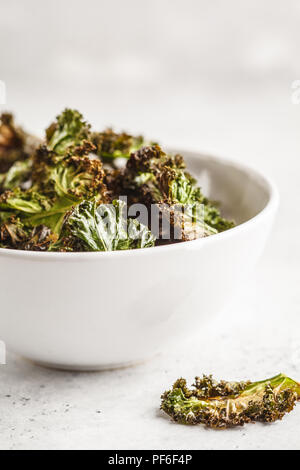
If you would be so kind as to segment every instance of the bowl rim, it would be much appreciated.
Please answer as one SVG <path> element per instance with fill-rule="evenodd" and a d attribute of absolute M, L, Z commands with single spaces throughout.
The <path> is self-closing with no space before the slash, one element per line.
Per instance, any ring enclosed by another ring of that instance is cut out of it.
<path fill-rule="evenodd" d="M 268 196 L 268 200 L 264 208 L 253 217 L 223 232 L 197 239 L 180 243 L 175 243 L 154 247 L 129 250 L 86 252 L 46 252 L 30 251 L 4 248 L 0 248 L 0 257 L 21 258 L 35 260 L 50 260 L 54 261 L 61 260 L 75 261 L 86 260 L 93 260 L 105 257 L 117 257 L 149 256 L 154 255 L 154 250 L 157 253 L 164 251 L 171 251 L 179 250 L 194 249 L 199 246 L 204 246 L 209 243 L 214 243 L 221 239 L 227 238 L 248 229 L 252 226 L 260 221 L 271 213 L 275 213 L 279 203 L 279 193 L 276 185 L 271 178 L 253 166 L 236 161 L 228 158 L 211 155 L 203 152 L 189 149 L 184 150 L 172 147 L 167 147 L 170 152 L 175 153 L 186 154 L 187 158 L 199 158 L 213 160 L 217 163 L 227 166 L 231 166 L 245 173 L 251 174 L 254 179 L 259 182 L 267 190 Z"/>

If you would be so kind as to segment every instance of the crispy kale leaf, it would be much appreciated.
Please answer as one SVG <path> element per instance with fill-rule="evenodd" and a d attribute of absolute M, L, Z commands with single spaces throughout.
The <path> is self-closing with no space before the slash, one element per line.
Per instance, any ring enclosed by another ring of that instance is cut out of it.
<path fill-rule="evenodd" d="M 18 247 L 24 240 L 28 238 L 29 232 L 28 230 L 24 229 L 24 227 L 20 220 L 12 216 L 0 225 L 0 246 L 3 248 L 11 248 Z"/>
<path fill-rule="evenodd" d="M 6 212 L 9 216 L 16 213 L 22 215 L 29 215 L 38 213 L 42 211 L 49 210 L 51 206 L 50 202 L 47 197 L 39 193 L 32 190 L 23 191 L 17 188 L 12 191 L 5 191 L 0 197 L 0 218 L 6 218 Z"/>
<path fill-rule="evenodd" d="M 172 390 L 165 392 L 162 396 L 161 409 L 171 416 L 175 421 L 186 424 L 196 424 L 201 423 L 213 428 L 223 428 L 240 425 L 245 423 L 258 421 L 265 422 L 271 422 L 281 419 L 288 412 L 292 410 L 297 400 L 300 400 L 300 384 L 294 381 L 283 374 L 280 374 L 270 379 L 257 382 L 215 382 L 211 376 L 205 376 L 201 379 L 196 377 L 194 389 L 188 389 L 185 379 L 179 379 L 174 384 Z"/>
<path fill-rule="evenodd" d="M 0 225 L 0 247 L 3 248 L 18 249 L 36 251 L 47 251 L 51 243 L 55 242 L 55 237 L 49 228 L 43 225 L 32 228 L 25 227 L 20 220 L 13 216 Z"/>
<path fill-rule="evenodd" d="M 90 127 L 83 119 L 82 115 L 76 110 L 67 109 L 58 116 L 56 121 L 46 130 L 46 145 L 39 147 L 40 142 L 36 140 L 35 145 L 31 145 L 30 150 L 28 144 L 29 136 L 23 131 L 15 127 L 12 116 L 8 114 L 2 115 L 2 126 L 0 126 L 0 171 L 1 169 L 1 149 L 3 154 L 10 157 L 10 166 L 4 169 L 7 173 L 0 174 L 0 190 L 13 189 L 17 187 L 23 189 L 22 186 L 29 187 L 31 182 L 31 171 L 33 168 L 39 176 L 45 168 L 42 166 L 46 163 L 58 164 L 60 160 L 70 156 L 73 153 L 80 155 L 86 155 L 96 148 L 87 140 L 90 136 Z"/>
<path fill-rule="evenodd" d="M 42 194 L 31 189 L 29 190 L 23 191 L 17 188 L 13 191 L 7 191 L 0 196 L 0 223 L 5 222 L 13 216 L 17 217 L 21 221 L 23 225 L 29 228 L 33 228 L 44 224 L 56 234 L 60 233 L 62 223 L 66 212 L 72 208 L 75 203 L 72 199 L 62 197 L 52 200 Z"/>
<path fill-rule="evenodd" d="M 204 197 L 194 178 L 185 170 L 185 163 L 182 156 L 178 155 L 173 156 L 167 155 L 159 146 L 155 145 L 150 147 L 144 147 L 131 155 L 124 172 L 123 183 L 124 192 L 128 194 L 131 202 L 142 202 L 148 205 L 156 204 L 160 206 L 164 205 L 162 212 L 162 217 L 169 216 L 176 232 L 180 228 L 182 240 L 188 240 L 213 234 L 231 228 L 235 224 L 222 218 L 219 211 L 208 199 Z M 159 235 L 164 239 L 164 232 Z"/>
<path fill-rule="evenodd" d="M 41 146 L 35 154 L 32 173 L 32 183 L 34 188 L 39 190 L 50 197 L 57 196 L 65 196 L 71 198 L 73 197 L 75 202 L 78 199 L 88 199 L 99 194 L 103 196 L 106 189 L 103 183 L 104 173 L 102 164 L 99 160 L 89 158 L 90 151 L 94 148 L 92 144 L 87 141 L 80 147 L 62 157 L 57 158 L 57 154 L 53 151 L 49 151 L 45 146 Z"/>
<path fill-rule="evenodd" d="M 142 136 L 134 137 L 124 132 L 120 133 L 116 133 L 110 127 L 102 132 L 96 132 L 92 134 L 92 141 L 96 148 L 96 154 L 104 161 L 108 163 L 113 163 L 113 160 L 117 158 L 129 158 L 130 154 L 134 152 L 140 148 L 144 145 L 144 140 Z"/>
<path fill-rule="evenodd" d="M 25 225 L 33 227 L 46 224 L 54 233 L 59 234 L 65 214 L 82 201 L 96 198 L 100 202 L 106 202 L 106 187 L 103 181 L 104 173 L 101 161 L 91 159 L 84 153 L 82 148 L 57 161 L 56 154 L 44 147 L 40 147 L 35 154 L 31 171 L 31 187 L 25 191 L 18 187 L 4 192 L 0 197 L 0 221 L 12 215 L 16 215 Z M 89 151 L 91 145 L 85 144 L 85 152 Z"/>
<path fill-rule="evenodd" d="M 6 173 L 0 175 L 0 192 L 7 190 L 12 190 L 16 188 L 26 189 L 30 187 L 31 183 L 32 159 L 29 158 L 25 160 L 16 161 L 9 169 Z"/>
<path fill-rule="evenodd" d="M 89 140 L 90 136 L 90 125 L 85 122 L 81 113 L 76 110 L 66 109 L 56 118 L 56 121 L 49 126 L 46 132 L 47 147 L 58 155 L 64 156 L 69 151 L 82 146 L 85 140 Z"/>
<path fill-rule="evenodd" d="M 176 192 L 176 176 L 185 176 L 182 172 L 185 166 L 182 157 L 178 156 L 172 157 L 164 153 L 160 147 L 156 146 L 144 147 L 132 154 L 126 165 L 126 169 L 124 173 L 124 188 L 130 190 L 134 193 L 132 197 L 140 200 L 140 196 L 147 203 L 152 203 L 167 202 L 171 203 L 176 202 L 182 202 L 181 199 L 174 201 L 174 195 Z M 182 199 L 186 200 L 182 190 Z"/>
<path fill-rule="evenodd" d="M 155 240 L 149 229 L 133 219 L 127 219 L 124 214 L 125 202 L 118 200 L 114 200 L 112 204 L 105 204 L 97 205 L 96 201 L 84 201 L 67 214 L 63 226 L 61 236 L 57 242 L 51 247 L 51 251 L 107 251 L 124 250 L 138 248 L 144 248 L 154 246 Z"/>

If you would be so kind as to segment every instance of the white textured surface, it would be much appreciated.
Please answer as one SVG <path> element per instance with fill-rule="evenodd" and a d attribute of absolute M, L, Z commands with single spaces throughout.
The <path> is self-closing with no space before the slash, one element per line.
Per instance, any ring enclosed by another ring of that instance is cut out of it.
<path fill-rule="evenodd" d="M 55 13 L 55 1 L 44 14 L 36 1 L 28 0 L 26 11 L 16 14 L 21 2 L 12 2 L 1 6 L 6 12 L 0 15 L 1 41 L 12 46 L 1 51 L 2 78 L 7 82 L 8 107 L 16 110 L 21 120 L 29 122 L 29 129 L 42 128 L 64 104 L 79 106 L 98 126 L 113 122 L 134 131 L 146 129 L 149 135 L 169 144 L 212 152 L 249 162 L 276 178 L 281 195 L 281 204 L 274 230 L 264 255 L 254 274 L 236 300 L 230 315 L 217 321 L 199 333 L 198 341 L 188 342 L 155 358 L 149 363 L 129 369 L 99 373 L 67 373 L 42 369 L 9 354 L 7 364 L 0 367 L 0 448 L 31 449 L 126 448 L 249 449 L 300 449 L 300 406 L 280 422 L 270 425 L 258 424 L 223 432 L 173 424 L 159 411 L 160 395 L 180 375 L 192 380 L 195 375 L 208 372 L 225 379 L 260 379 L 282 371 L 300 380 L 300 281 L 299 152 L 300 106 L 291 105 L 291 83 L 298 78 L 299 4 L 295 2 L 246 1 L 211 2 L 190 1 L 190 9 L 173 1 L 171 11 L 165 0 L 152 3 L 146 12 L 133 0 L 113 30 L 119 29 L 122 42 L 100 18 L 102 13 L 111 20 L 115 9 L 106 2 L 88 1 L 87 15 L 93 27 L 79 28 L 82 13 L 77 2 L 73 20 L 66 24 L 67 5 L 59 7 L 59 19 Z M 16 29 L 26 27 L 26 33 L 17 41 Z M 129 23 L 130 11 L 135 13 L 133 24 Z M 45 20 L 49 31 L 44 35 Z M 72 26 L 79 29 L 75 37 Z M 165 26 L 169 34 L 162 35 Z M 37 15 L 30 14 L 37 7 Z"/>

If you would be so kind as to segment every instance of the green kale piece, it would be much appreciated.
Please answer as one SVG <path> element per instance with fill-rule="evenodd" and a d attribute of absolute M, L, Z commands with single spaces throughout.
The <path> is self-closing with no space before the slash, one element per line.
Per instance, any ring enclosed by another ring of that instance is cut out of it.
<path fill-rule="evenodd" d="M 0 190 L 13 189 L 17 187 L 29 187 L 31 182 L 31 170 L 34 169 L 36 174 L 41 174 L 46 160 L 48 164 L 50 163 L 58 165 L 60 160 L 69 157 L 74 153 L 78 156 L 94 150 L 96 148 L 87 140 L 90 135 L 89 125 L 84 121 L 82 116 L 78 111 L 67 109 L 58 116 L 56 121 L 46 130 L 46 145 L 39 147 L 40 142 L 38 140 L 35 146 L 31 146 L 31 152 L 26 151 L 26 142 L 28 138 L 27 134 L 14 126 L 12 115 L 2 115 L 2 124 L 0 127 L 0 169 L 1 167 L 1 150 L 5 143 L 6 154 L 9 152 L 15 155 L 10 158 L 11 164 L 10 168 L 5 168 L 6 173 L 0 175 Z M 45 158 L 47 151 L 49 155 Z"/>
<path fill-rule="evenodd" d="M 46 211 L 51 208 L 51 204 L 48 198 L 44 195 L 30 189 L 30 190 L 23 191 L 17 188 L 12 191 L 6 190 L 0 197 L 0 220 L 4 217 L 6 212 L 10 215 L 19 214 L 29 215 L 38 213 L 42 211 Z"/>
<path fill-rule="evenodd" d="M 61 198 L 58 200 L 53 202 L 46 196 L 31 189 L 23 191 L 17 188 L 12 191 L 5 191 L 0 197 L 0 223 L 7 222 L 13 215 L 20 220 L 24 226 L 32 228 L 43 224 L 47 226 L 56 233 L 59 233 L 64 216 L 66 212 L 75 203 L 65 198 Z"/>
<path fill-rule="evenodd" d="M 280 374 L 269 379 L 257 382 L 228 382 L 224 381 L 218 382 L 214 381 L 211 376 L 205 376 L 201 379 L 196 377 L 194 389 L 188 389 L 185 379 L 178 379 L 174 384 L 172 390 L 165 392 L 162 396 L 161 409 L 178 422 L 185 424 L 197 424 L 201 423 L 214 428 L 223 428 L 241 425 L 245 423 L 258 421 L 265 422 L 271 422 L 282 419 L 283 415 L 292 410 L 297 400 L 300 400 L 300 384 L 283 374 Z"/>
<path fill-rule="evenodd" d="M 124 188 L 136 192 L 136 197 L 140 202 L 140 196 L 145 203 L 182 203 L 187 202 L 187 190 L 189 194 L 189 189 L 185 183 L 187 182 L 183 171 L 185 165 L 182 157 L 178 155 L 172 157 L 164 153 L 159 146 L 155 145 L 150 147 L 144 147 L 132 154 L 127 163 L 124 175 Z"/>
<path fill-rule="evenodd" d="M 113 160 L 117 158 L 129 158 L 130 154 L 134 152 L 140 148 L 144 145 L 144 138 L 141 136 L 134 137 L 124 132 L 120 133 L 116 133 L 110 127 L 102 132 L 94 132 L 92 135 L 92 141 L 96 148 L 96 154 L 105 162 L 113 164 Z"/>
<path fill-rule="evenodd" d="M 55 234 L 59 235 L 65 214 L 78 204 L 84 200 L 96 198 L 100 202 L 107 202 L 106 187 L 103 181 L 104 173 L 101 161 L 93 160 L 81 153 L 75 153 L 57 161 L 56 154 L 41 146 L 35 154 L 31 175 L 32 185 L 30 189 L 24 190 L 17 187 L 10 191 L 5 191 L 0 197 L 0 221 L 6 219 L 8 215 L 16 215 L 25 225 L 33 227 L 46 224 Z M 85 146 L 86 152 L 91 147 Z"/>
<path fill-rule="evenodd" d="M 223 218 L 221 214 L 220 209 L 213 202 L 206 198 L 205 197 L 203 202 L 204 206 L 204 219 L 207 225 L 218 232 L 222 232 L 234 227 L 235 225 L 234 221 Z"/>
<path fill-rule="evenodd" d="M 105 204 L 97 205 L 96 201 L 84 201 L 67 214 L 63 226 L 59 240 L 51 246 L 50 251 L 107 251 L 124 250 L 138 248 L 144 248 L 154 246 L 155 239 L 147 227 L 141 224 L 136 219 L 126 219 L 124 213 L 125 203 L 120 200 L 115 200 L 110 204 Z"/>
<path fill-rule="evenodd" d="M 96 196 L 103 197 L 107 187 L 103 184 L 104 172 L 102 164 L 99 160 L 90 158 L 89 154 L 94 147 L 92 144 L 86 141 L 82 146 L 67 154 L 61 158 L 57 159 L 57 155 L 54 151 L 49 151 L 45 146 L 41 146 L 35 154 L 32 175 L 33 187 L 50 197 L 63 196 L 67 197 L 75 201 L 79 200 L 88 199 Z"/>
<path fill-rule="evenodd" d="M 90 158 L 90 154 L 95 148 L 91 142 L 85 139 L 89 137 L 89 126 L 84 122 L 80 113 L 72 110 L 65 110 L 57 119 L 55 123 L 47 130 L 47 145 L 40 145 L 27 160 L 15 162 L 6 174 L 0 176 L 0 217 L 0 222 L 6 222 L 13 214 L 27 227 L 47 226 L 54 234 L 59 235 L 65 215 L 74 207 L 84 200 L 95 199 L 99 202 L 108 202 L 108 195 L 106 186 L 104 182 L 104 172 L 102 164 L 99 160 Z"/>
<path fill-rule="evenodd" d="M 26 187 L 30 188 L 31 184 L 32 158 L 27 159 L 22 161 L 23 160 L 16 161 L 9 169 L 6 173 L 0 175 L 0 192 L 7 190 L 12 190 L 16 188 L 26 189 Z"/>
<path fill-rule="evenodd" d="M 174 227 L 177 232 L 176 226 L 181 228 L 182 240 L 188 240 L 217 233 L 232 227 L 234 223 L 222 218 L 219 211 L 202 193 L 195 180 L 186 170 L 185 164 L 182 155 L 168 156 L 158 145 L 144 147 L 131 155 L 124 172 L 123 185 L 124 192 L 128 195 L 131 202 L 142 202 L 148 205 L 156 204 L 160 206 L 165 205 L 163 211 L 168 212 L 166 205 L 170 208 L 168 216 L 170 217 Z M 160 233 L 160 237 L 164 238 L 164 234 Z M 203 212 L 199 206 L 203 205 Z"/>
<path fill-rule="evenodd" d="M 89 140 L 90 136 L 90 125 L 85 122 L 81 113 L 76 110 L 70 109 L 65 109 L 61 114 L 57 116 L 56 121 L 49 126 L 46 131 L 46 135 L 47 147 L 58 155 L 64 156 L 67 152 L 83 145 L 86 140 Z"/>

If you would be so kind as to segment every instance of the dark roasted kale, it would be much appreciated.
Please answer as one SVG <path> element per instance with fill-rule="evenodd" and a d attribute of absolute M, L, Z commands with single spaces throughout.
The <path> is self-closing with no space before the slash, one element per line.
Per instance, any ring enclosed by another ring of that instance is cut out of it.
<path fill-rule="evenodd" d="M 138 149 L 144 145 L 144 140 L 142 136 L 134 137 L 124 132 L 120 133 L 116 133 L 110 128 L 109 128 L 102 132 L 94 132 L 92 135 L 92 141 L 96 149 L 96 153 L 103 161 L 108 163 L 113 164 L 114 159 L 119 158 L 129 158 L 130 154 Z"/>
<path fill-rule="evenodd" d="M 106 186 L 103 181 L 104 175 L 102 164 L 99 160 L 89 158 L 89 152 L 94 148 L 92 144 L 85 141 L 81 147 L 72 146 L 73 150 L 69 149 L 66 155 L 60 155 L 44 146 L 40 146 L 36 151 L 28 168 L 27 177 L 30 181 L 30 189 L 22 189 L 19 177 L 19 185 L 14 184 L 18 179 L 9 178 L 9 173 L 12 173 L 13 167 L 9 170 L 3 183 L 4 188 L 9 185 L 12 189 L 4 192 L 0 197 L 0 220 L 11 215 L 16 215 L 24 225 L 34 227 L 41 225 L 47 225 L 55 234 L 59 235 L 65 214 L 75 206 L 84 200 L 95 199 L 100 202 L 108 202 Z M 26 172 L 21 173 L 21 178 Z"/>
<path fill-rule="evenodd" d="M 49 228 L 44 225 L 42 225 L 32 228 L 26 227 L 20 220 L 13 216 L 12 216 L 0 225 L 0 248 L 18 249 L 36 251 L 47 251 L 56 238 Z"/>
<path fill-rule="evenodd" d="M 85 122 L 81 113 L 76 110 L 66 109 L 56 118 L 56 121 L 49 126 L 46 131 L 46 135 L 47 147 L 58 155 L 64 156 L 67 152 L 83 145 L 86 140 L 89 140 L 90 136 L 90 125 Z"/>
<path fill-rule="evenodd" d="M 172 156 L 166 154 L 158 145 L 144 147 L 132 154 L 126 166 L 123 177 L 123 187 L 131 202 L 142 202 L 148 205 L 157 204 L 161 209 L 162 217 L 169 217 L 173 225 L 173 237 L 175 232 L 180 233 L 180 239 L 184 241 L 210 235 L 233 227 L 234 223 L 221 217 L 219 210 L 203 195 L 195 180 L 186 170 L 185 163 L 182 156 L 178 155 Z M 165 235 L 162 230 L 159 237 L 164 239 Z M 171 234 L 171 241 L 175 241 Z"/>

